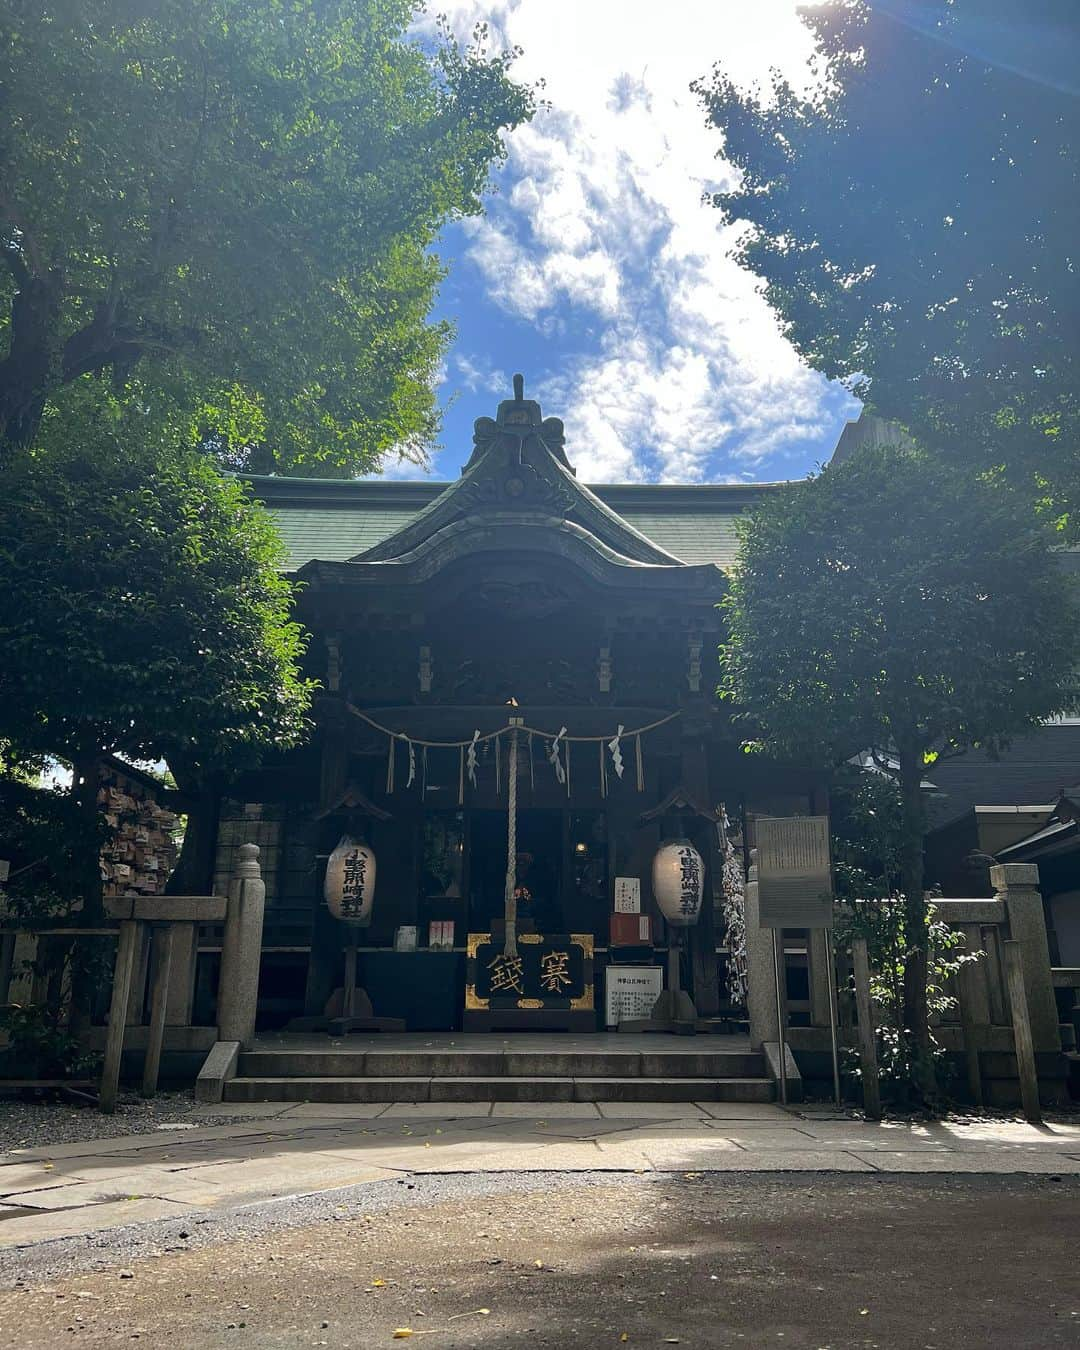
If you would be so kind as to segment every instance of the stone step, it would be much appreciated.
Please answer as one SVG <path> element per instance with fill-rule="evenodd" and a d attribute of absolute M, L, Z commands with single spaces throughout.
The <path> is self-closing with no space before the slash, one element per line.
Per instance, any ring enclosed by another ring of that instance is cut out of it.
<path fill-rule="evenodd" d="M 775 1098 L 772 1080 L 761 1077 L 710 1078 L 510 1076 L 300 1077 L 241 1076 L 227 1081 L 223 1087 L 226 1102 L 284 1101 L 337 1103 L 380 1102 L 471 1102 L 475 1101 L 596 1102 L 769 1102 Z"/>
<path fill-rule="evenodd" d="M 763 1056 L 747 1051 L 653 1052 L 585 1051 L 416 1051 L 302 1050 L 253 1050 L 240 1055 L 239 1075 L 258 1078 L 404 1077 L 473 1078 L 634 1078 L 684 1079 L 763 1077 L 767 1074 Z"/>

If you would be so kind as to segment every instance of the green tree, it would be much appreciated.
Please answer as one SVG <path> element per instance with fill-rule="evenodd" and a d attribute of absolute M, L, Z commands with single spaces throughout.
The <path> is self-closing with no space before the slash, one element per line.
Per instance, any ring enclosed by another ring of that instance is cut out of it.
<path fill-rule="evenodd" d="M 237 482 L 223 478 L 208 458 L 164 439 L 145 441 L 139 413 L 122 409 L 113 417 L 49 427 L 43 445 L 20 455 L 5 473 L 0 503 L 0 737 L 22 755 L 57 755 L 74 765 L 73 795 L 88 821 L 96 819 L 97 761 L 106 752 L 144 760 L 166 759 L 189 791 L 217 772 L 240 768 L 303 737 L 311 688 L 300 669 L 305 637 L 290 615 L 292 587 L 279 573 L 280 545 L 267 516 Z M 83 851 L 82 894 L 87 915 L 95 914 L 100 894 L 95 847 Z"/>
<path fill-rule="evenodd" d="M 749 728 L 750 743 L 824 764 L 837 764 L 861 750 L 874 750 L 895 773 L 900 793 L 897 873 L 905 911 L 904 1023 L 924 1072 L 929 1072 L 926 918 L 923 864 L 925 809 L 920 785 L 926 765 L 938 755 L 978 744 L 992 749 L 1061 708 L 1076 653 L 1079 612 L 1050 535 L 1003 479 L 968 476 L 913 450 L 865 447 L 849 460 L 769 498 L 741 522 L 740 554 L 725 604 L 729 627 L 722 692 Z"/>
<path fill-rule="evenodd" d="M 921 1065 L 913 1058 L 912 1038 L 905 1034 L 904 977 L 910 953 L 901 875 L 903 830 L 899 789 L 894 776 L 846 763 L 833 775 L 830 790 L 830 821 L 837 910 L 834 931 L 838 959 L 842 959 L 855 935 L 867 939 L 870 962 L 870 993 L 876 1005 L 877 1054 L 883 1089 L 900 1107 L 910 1106 L 910 1088 L 919 1080 Z M 932 902 L 919 937 L 926 945 L 928 957 L 927 1001 L 930 1015 L 955 1007 L 955 999 L 947 992 L 948 982 L 964 964 L 978 959 L 978 954 L 966 951 L 963 934 L 935 917 Z M 945 1068 L 943 1048 L 931 1039 L 933 1064 Z"/>
<path fill-rule="evenodd" d="M 483 29 L 465 50 L 445 34 L 429 42 L 409 36 L 412 0 L 9 0 L 0 15 L 0 348 L 0 463 L 33 442 L 45 408 L 64 402 L 72 387 L 98 375 L 164 423 L 181 420 L 234 467 L 334 474 L 371 470 L 388 450 L 419 459 L 439 420 L 431 385 L 450 330 L 426 320 L 444 269 L 429 248 L 446 222 L 478 212 L 490 168 L 503 154 L 502 133 L 532 115 L 533 96 L 507 78 L 512 54 L 487 54 Z"/>
<path fill-rule="evenodd" d="M 765 280 L 767 295 L 798 351 L 818 370 L 850 383 L 874 413 L 907 426 L 920 441 L 977 468 L 1002 464 L 1058 524 L 1080 538 L 1080 275 L 1076 243 L 1080 228 L 1080 138 L 1078 128 L 1080 33 L 1072 0 L 956 0 L 946 5 L 842 0 L 804 13 L 815 39 L 820 82 L 808 96 L 777 77 L 767 90 L 746 94 L 720 71 L 699 85 L 711 122 L 723 132 L 724 154 L 741 172 L 737 188 L 714 199 L 731 219 L 746 222 L 740 257 Z"/>

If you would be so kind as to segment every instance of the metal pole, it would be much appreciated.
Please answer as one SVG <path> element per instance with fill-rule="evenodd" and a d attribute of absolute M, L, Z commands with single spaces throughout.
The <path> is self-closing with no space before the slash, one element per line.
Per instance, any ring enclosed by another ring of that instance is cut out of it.
<path fill-rule="evenodd" d="M 778 930 L 774 927 L 772 933 L 773 955 L 776 993 L 781 1105 L 787 1105 L 788 1096 L 786 1066 L 786 1057 L 784 975 L 782 967 Z"/>
<path fill-rule="evenodd" d="M 842 1104 L 839 1062 L 838 1033 L 837 1026 L 838 1020 L 836 1003 L 837 991 L 837 977 L 832 928 L 826 928 L 824 932 L 829 990 L 829 1009 L 835 1104 L 839 1108 Z"/>

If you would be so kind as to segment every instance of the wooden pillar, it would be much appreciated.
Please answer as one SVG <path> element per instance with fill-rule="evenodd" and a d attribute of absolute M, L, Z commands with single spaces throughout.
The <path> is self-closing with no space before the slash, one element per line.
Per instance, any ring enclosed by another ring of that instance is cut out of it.
<path fill-rule="evenodd" d="M 156 1093 L 159 1074 L 169 994 L 174 938 L 174 926 L 170 923 L 153 930 L 152 965 L 152 1000 L 149 1033 L 143 1073 L 142 1092 L 143 1097 L 152 1097 Z"/>
<path fill-rule="evenodd" d="M 872 1002 L 870 994 L 870 974 L 867 941 L 865 937 L 857 936 L 852 941 L 852 952 L 858 1023 L 858 1036 L 862 1089 L 864 1109 L 868 1118 L 876 1120 L 881 1118 L 880 1086 L 876 1047 L 876 1038 Z"/>
<path fill-rule="evenodd" d="M 1026 991 L 1022 943 L 1016 940 L 1007 940 L 1002 944 L 1014 1035 L 1014 1044 L 1019 1076 L 1022 1105 L 1025 1116 L 1031 1123 L 1041 1123 L 1042 1117 L 1030 1015 Z"/>
<path fill-rule="evenodd" d="M 184 921 L 172 924 L 172 942 L 170 984 L 167 1002 L 166 1025 L 179 1025 L 186 1026 L 191 1024 L 197 959 L 197 923 Z"/>
<path fill-rule="evenodd" d="M 720 1007 L 719 966 L 716 951 L 716 938 L 714 893 L 717 886 L 719 861 L 715 825 L 699 818 L 694 821 L 695 842 L 706 866 L 706 886 L 701 913 L 697 923 L 688 932 L 688 953 L 695 1006 L 700 1017 L 715 1017 Z M 713 806 L 709 777 L 708 752 L 711 725 L 707 713 L 700 707 L 687 708 L 683 714 L 680 743 L 680 775 L 682 786 L 694 800 L 706 807 Z"/>
<path fill-rule="evenodd" d="M 118 946 L 114 973 L 103 1068 L 99 1096 L 99 1107 L 102 1112 L 109 1113 L 115 1112 L 125 1029 L 135 962 L 143 925 L 138 920 L 128 919 L 120 922 Z"/>
<path fill-rule="evenodd" d="M 346 723 L 349 715 L 339 698 L 328 697 L 320 700 L 318 705 L 321 745 L 320 776 L 320 806 L 324 811 L 340 798 L 347 785 L 349 747 Z"/>
<path fill-rule="evenodd" d="M 6 1004 L 9 1000 L 10 985 L 14 964 L 14 956 L 16 940 L 16 935 L 13 931 L 0 934 L 0 1004 Z"/>
<path fill-rule="evenodd" d="M 984 1104 L 980 1057 L 979 1018 L 976 1013 L 980 1003 L 974 963 L 969 962 L 961 965 L 957 973 L 957 994 L 963 1040 L 966 1071 L 969 1091 L 976 1106 L 982 1108 Z M 989 1021 L 988 1014 L 984 1014 L 983 1022 Z M 986 1004 L 985 996 L 981 1001 Z"/>

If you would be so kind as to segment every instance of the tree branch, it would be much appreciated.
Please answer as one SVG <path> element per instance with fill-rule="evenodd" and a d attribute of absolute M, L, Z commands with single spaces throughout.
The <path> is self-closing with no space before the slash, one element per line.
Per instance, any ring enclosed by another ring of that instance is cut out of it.
<path fill-rule="evenodd" d="M 27 267 L 20 248 L 15 240 L 7 240 L 2 249 L 3 256 L 9 270 L 20 289 L 24 288 L 30 279 L 31 274 Z"/>
<path fill-rule="evenodd" d="M 23 255 L 29 259 L 31 271 L 40 276 L 45 270 L 41 253 L 31 232 L 28 228 L 21 213 L 5 192 L 0 189 L 0 212 L 18 231 L 20 237 L 18 251 L 20 263 L 25 268 L 26 264 L 23 260 Z M 9 247 L 6 247 L 5 254 L 9 253 Z"/>

